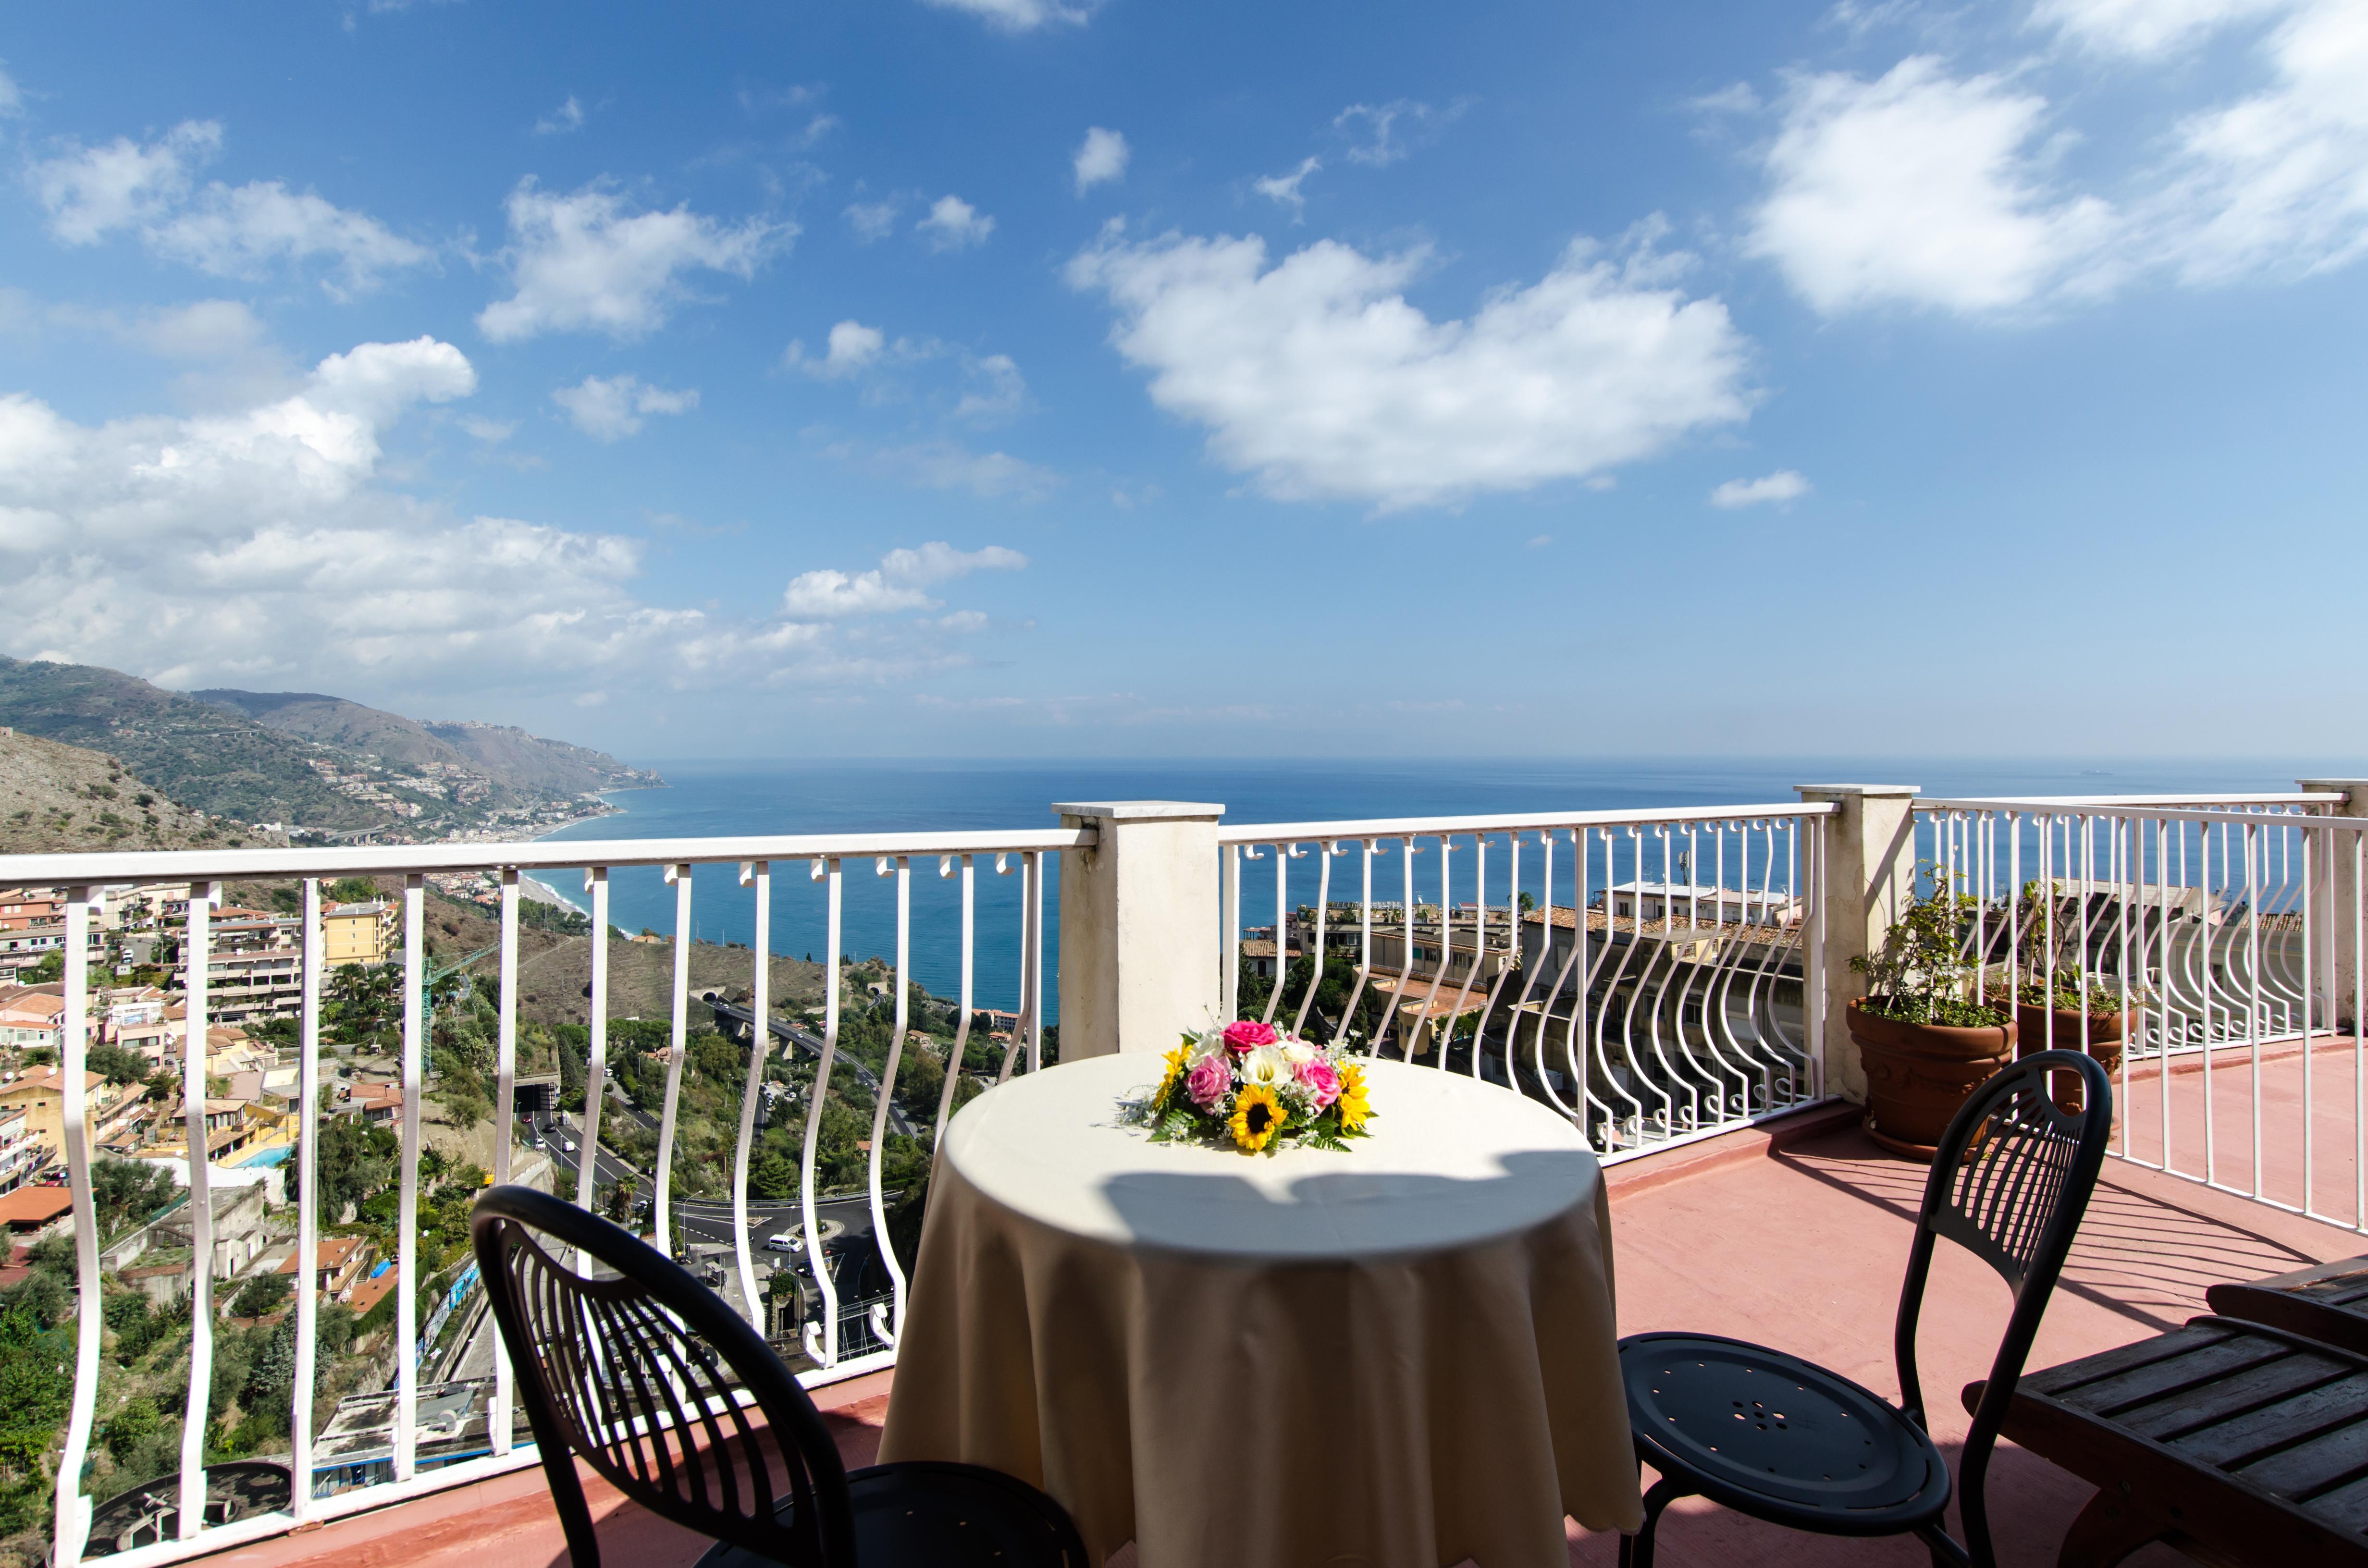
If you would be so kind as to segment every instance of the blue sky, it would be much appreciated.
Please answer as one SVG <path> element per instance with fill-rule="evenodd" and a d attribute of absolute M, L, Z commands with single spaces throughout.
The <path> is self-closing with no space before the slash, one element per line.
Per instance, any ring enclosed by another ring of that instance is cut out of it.
<path fill-rule="evenodd" d="M 510 721 L 633 755 L 2356 754 L 2368 296 L 2368 0 L 2045 0 L 2037 6 L 1156 5 L 1147 0 L 905 0 L 649 7 L 460 4 L 18 8 L 0 34 L 0 554 L 18 585 L 0 648 L 112 665 L 174 685 L 328 690 L 420 715 Z"/>

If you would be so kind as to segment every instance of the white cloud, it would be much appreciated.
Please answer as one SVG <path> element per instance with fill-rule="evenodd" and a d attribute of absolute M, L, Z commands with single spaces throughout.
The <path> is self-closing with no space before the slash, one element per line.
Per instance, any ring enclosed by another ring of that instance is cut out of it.
<path fill-rule="evenodd" d="M 2343 266 L 2368 253 L 2368 6 L 2356 0 L 2312 0 L 2295 6 L 2262 42 L 2271 81 L 2260 92 L 2190 118 L 2179 128 L 2179 162 L 2151 216 L 2162 232 L 2163 253 L 2185 281 L 2212 284 L 2251 274 L 2293 275 Z"/>
<path fill-rule="evenodd" d="M 4 67 L 0 67 L 0 118 L 11 118 L 23 114 L 22 90 Z"/>
<path fill-rule="evenodd" d="M 985 425 L 1017 416 L 1027 407 L 1027 385 L 1015 362 L 1008 355 L 994 354 L 968 363 L 966 369 L 970 383 L 955 407 L 956 416 Z"/>
<path fill-rule="evenodd" d="M 1787 504 L 1807 494 L 1812 487 L 1803 475 L 1794 471 L 1779 471 L 1759 479 L 1727 481 L 1714 488 L 1708 496 L 1712 505 L 1724 509 L 1735 509 L 1762 504 Z"/>
<path fill-rule="evenodd" d="M 981 500 L 1040 501 L 1064 483 L 1059 472 L 998 450 L 977 454 L 955 440 L 933 440 L 867 449 L 843 442 L 823 448 L 824 454 L 855 463 L 882 477 L 927 489 L 966 491 Z"/>
<path fill-rule="evenodd" d="M 145 146 L 123 138 L 96 148 L 74 143 L 31 166 L 28 177 L 50 216 L 51 233 L 66 244 L 92 244 L 120 229 L 135 229 L 151 252 L 220 277 L 262 277 L 273 264 L 329 259 L 335 274 L 321 280 L 325 290 L 340 298 L 372 288 L 386 272 L 427 265 L 435 259 L 432 249 L 400 236 L 369 215 L 338 207 L 314 193 L 291 191 L 281 181 L 255 181 L 234 187 L 217 180 L 195 188 L 193 171 L 219 155 L 224 136 L 217 121 L 186 121 Z"/>
<path fill-rule="evenodd" d="M 956 196 L 949 193 L 933 203 L 928 216 L 917 222 L 916 230 L 928 233 L 932 248 L 939 251 L 957 251 L 985 243 L 994 229 L 995 218 L 979 214 L 974 208 Z"/>
<path fill-rule="evenodd" d="M 1541 533 L 1533 536 L 1527 541 L 1528 548 L 1542 549 L 1552 545 L 1554 537 L 1548 533 Z"/>
<path fill-rule="evenodd" d="M 819 359 L 806 357 L 802 342 L 793 340 L 785 355 L 785 363 L 804 369 L 808 374 L 825 380 L 840 379 L 867 369 L 880 362 L 887 340 L 881 329 L 866 326 L 852 318 L 837 323 L 828 334 L 826 355 Z"/>
<path fill-rule="evenodd" d="M 1424 102 L 1401 99 L 1382 105 L 1352 104 L 1334 118 L 1334 130 L 1352 141 L 1345 153 L 1351 162 L 1382 167 L 1408 157 L 1414 146 L 1427 140 L 1463 113 L 1462 103 L 1441 111 Z"/>
<path fill-rule="evenodd" d="M 2031 14 L 2033 25 L 2058 29 L 2066 37 L 2100 53 L 2139 57 L 2157 56 L 2193 42 L 2232 22 L 2259 17 L 2284 8 L 2291 0 L 2040 0 Z"/>
<path fill-rule="evenodd" d="M 894 232 L 898 215 L 898 205 L 893 199 L 879 202 L 849 204 L 844 213 L 855 232 L 859 243 L 868 244 L 885 238 Z"/>
<path fill-rule="evenodd" d="M 1754 215 L 1748 250 L 1775 262 L 1797 291 L 1824 314 L 1891 302 L 1979 312 L 2018 307 L 2059 289 L 2097 289 L 2108 279 L 2097 266 L 2117 226 L 2112 208 L 2093 197 L 2051 198 L 2028 149 L 2044 127 L 2046 103 L 1994 75 L 1953 79 L 1932 56 L 1915 56 L 1873 83 L 1837 73 L 1795 81 L 1765 164 L 1773 187 Z"/>
<path fill-rule="evenodd" d="M 516 433 L 517 421 L 500 421 L 476 415 L 468 415 L 461 417 L 458 422 L 462 430 L 472 437 L 489 444 L 498 444 L 506 441 Z"/>
<path fill-rule="evenodd" d="M 1289 175 L 1262 176 L 1253 181 L 1253 189 L 1292 210 L 1293 223 L 1304 221 L 1305 199 L 1301 187 L 1306 178 L 1322 168 L 1321 160 L 1312 155 L 1303 160 Z"/>
<path fill-rule="evenodd" d="M 576 97 L 570 95 L 557 109 L 539 119 L 533 129 L 538 135 L 567 134 L 581 129 L 586 120 L 586 112 Z"/>
<path fill-rule="evenodd" d="M 222 142 L 222 128 L 214 121 L 184 121 L 154 143 L 140 145 L 122 136 L 98 148 L 71 142 L 55 156 L 32 163 L 27 177 L 49 214 L 51 234 L 65 244 L 91 244 L 118 230 L 158 218 L 188 194 L 191 169 L 218 156 Z"/>
<path fill-rule="evenodd" d="M 1066 4 L 1060 0 L 927 0 L 937 8 L 962 11 L 975 16 L 1002 29 L 1014 32 L 1026 31 L 1052 23 L 1084 25 L 1101 0 L 1082 0 L 1076 4 Z"/>
<path fill-rule="evenodd" d="M 1150 395 L 1161 408 L 1210 427 L 1210 455 L 1280 498 L 1365 500 L 1383 509 L 1458 502 L 1485 492 L 1520 491 L 1650 456 L 1693 430 L 1746 417 L 1745 342 L 1716 299 L 1689 300 L 1668 283 L 1690 258 L 1656 254 L 1659 224 L 1640 225 L 1616 257 L 1582 240 L 1537 284 L 1495 290 L 1467 320 L 1431 322 L 1403 292 L 1427 263 L 1422 251 L 1375 258 L 1332 241 L 1318 242 L 1269 267 L 1262 240 L 1168 236 L 1148 244 L 1123 244 L 1115 224 L 1067 266 L 1071 286 L 1105 292 L 1117 314 L 1110 339 L 1128 362 L 1151 372 Z"/>
<path fill-rule="evenodd" d="M 321 361 L 294 394 L 218 417 L 142 415 L 84 426 L 28 393 L 0 395 L 0 562 L 21 597 L 4 641 L 12 653 L 51 652 L 182 687 L 228 684 L 483 694 L 489 669 L 512 691 L 654 697 L 691 688 L 746 693 L 794 676 L 800 686 L 900 679 L 967 663 L 959 630 L 900 621 L 851 640 L 837 628 L 775 619 L 737 619 L 646 603 L 633 593 L 642 548 L 633 540 L 503 517 L 462 517 L 381 483 L 381 444 L 411 410 L 468 395 L 475 372 L 457 347 L 425 337 L 407 343 L 365 344 Z M 883 583 L 917 588 L 984 567 L 1019 565 L 1008 551 L 957 552 L 939 545 L 883 559 Z"/>
<path fill-rule="evenodd" d="M 589 376 L 577 385 L 557 389 L 551 394 L 580 431 L 606 443 L 640 432 L 647 415 L 681 415 L 698 407 L 699 394 L 695 389 L 675 391 L 646 384 L 631 373 L 607 378 Z"/>
<path fill-rule="evenodd" d="M 751 218 L 734 225 L 693 212 L 686 205 L 664 211 L 632 211 L 624 198 L 599 182 L 565 196 L 541 190 L 529 176 L 515 189 L 506 204 L 512 243 L 506 252 L 516 290 L 512 298 L 489 304 L 476 318 L 479 328 L 495 342 L 508 342 L 562 330 L 598 330 L 621 340 L 639 337 L 660 326 L 687 294 L 681 278 L 696 270 L 714 271 L 749 279 L 766 260 L 786 248 L 797 232 L 795 225 Z"/>
<path fill-rule="evenodd" d="M 791 580 L 783 597 L 782 614 L 795 619 L 828 619 L 916 608 L 938 608 L 941 604 L 924 590 L 978 570 L 1019 570 L 1029 564 L 1026 556 L 1002 546 L 988 546 L 974 551 L 962 551 L 942 541 L 934 541 L 915 549 L 897 549 L 883 555 L 879 568 L 852 574 L 834 569 L 811 570 Z"/>
<path fill-rule="evenodd" d="M 1092 126 L 1072 159 L 1076 194 L 1081 198 L 1095 185 L 1122 180 L 1132 152 L 1122 132 Z"/>

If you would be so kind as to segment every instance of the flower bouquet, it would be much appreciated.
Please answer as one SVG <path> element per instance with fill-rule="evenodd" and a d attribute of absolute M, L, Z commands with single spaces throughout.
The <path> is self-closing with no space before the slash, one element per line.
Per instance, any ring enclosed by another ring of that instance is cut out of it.
<path fill-rule="evenodd" d="M 1150 1127 L 1153 1142 L 1186 1140 L 1231 1144 L 1247 1154 L 1301 1143 L 1318 1149 L 1345 1150 L 1348 1139 L 1364 1137 L 1372 1115 L 1362 1067 L 1338 1050 L 1284 1035 L 1267 1023 L 1240 1021 L 1183 1036 L 1181 1044 L 1167 1055 L 1162 1081 L 1147 1098 L 1131 1107 L 1134 1119 Z"/>

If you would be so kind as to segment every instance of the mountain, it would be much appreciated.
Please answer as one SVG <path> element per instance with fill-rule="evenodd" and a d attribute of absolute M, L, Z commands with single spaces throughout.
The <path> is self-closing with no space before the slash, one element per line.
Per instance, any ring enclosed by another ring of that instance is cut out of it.
<path fill-rule="evenodd" d="M 217 823 L 179 805 L 106 754 L 13 732 L 0 733 L 0 854 L 34 853 L 92 849 L 130 849 L 240 846 L 257 842 L 284 842 L 282 834 L 261 835 Z"/>
<path fill-rule="evenodd" d="M 0 658 L 0 723 L 25 733 L 102 752 L 122 760 L 130 771 L 191 808 L 245 822 L 275 821 L 329 830 L 359 830 L 384 822 L 386 813 L 338 791 L 312 766 L 316 748 L 238 714 L 104 667 Z"/>
<path fill-rule="evenodd" d="M 664 783 L 657 774 L 622 765 L 608 754 L 532 735 L 521 728 L 461 722 L 419 722 L 330 696 L 308 693 L 261 693 L 215 687 L 188 694 L 198 699 L 239 711 L 266 727 L 409 768 L 429 764 L 465 770 L 529 794 L 571 796 L 609 789 L 648 787 Z"/>
<path fill-rule="evenodd" d="M 496 777 L 505 778 L 522 788 L 538 788 L 556 793 L 574 794 L 617 789 L 662 787 L 665 782 L 657 773 L 623 765 L 608 754 L 531 734 L 520 728 L 466 722 L 428 722 L 424 729 Z"/>
<path fill-rule="evenodd" d="M 404 842 L 543 830 L 602 811 L 581 799 L 594 790 L 663 786 L 664 779 L 599 752 L 539 737 L 516 728 L 465 722 L 428 723 L 318 693 L 258 693 L 220 688 L 186 695 L 102 667 L 0 658 L 0 722 L 19 733 L 106 754 L 156 792 L 197 810 L 242 823 L 282 823 L 310 837 L 369 837 Z"/>

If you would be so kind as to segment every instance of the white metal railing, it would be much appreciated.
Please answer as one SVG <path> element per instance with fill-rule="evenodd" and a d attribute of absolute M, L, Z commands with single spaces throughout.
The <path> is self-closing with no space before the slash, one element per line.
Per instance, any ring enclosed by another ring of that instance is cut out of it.
<path fill-rule="evenodd" d="M 2345 797 L 2320 791 L 2237 796 L 1919 801 L 1917 804 L 1918 873 L 1927 887 L 1941 878 L 1972 899 L 1964 936 L 1967 954 L 1980 960 L 1979 995 L 2004 1006 L 2026 999 L 2020 1049 L 2095 1049 L 2110 1058 L 2114 1014 L 2126 1015 L 2117 1074 L 2116 1156 L 2317 1220 L 2368 1232 L 2368 1132 L 2359 1024 L 2368 985 L 2362 896 L 2368 820 L 2328 814 Z"/>
<path fill-rule="evenodd" d="M 1094 844 L 1088 828 L 1020 832 L 882 834 L 488 845 L 0 857 L 0 885 L 66 889 L 63 1133 L 74 1212 L 78 1293 L 74 1378 L 52 1524 L 56 1564 L 82 1559 L 95 1504 L 82 1485 L 95 1432 L 103 1333 L 103 1301 L 85 1074 L 89 1030 L 89 934 L 108 886 L 167 881 L 192 884 L 184 951 L 188 1041 L 182 1064 L 193 1252 L 190 1358 L 174 1538 L 117 1555 L 128 1568 L 169 1562 L 535 1461 L 531 1443 L 516 1442 L 507 1358 L 495 1355 L 481 1451 L 421 1459 L 417 1313 L 421 1128 L 431 1003 L 426 985 L 426 878 L 440 871 L 488 871 L 499 880 L 494 1180 L 511 1179 L 518 1040 L 520 873 L 584 868 L 594 933 L 609 933 L 609 873 L 621 866 L 662 867 L 676 893 L 670 1045 L 652 1186 L 652 1231 L 670 1238 L 672 1163 L 689 1022 L 694 872 L 729 865 L 757 899 L 749 1005 L 718 1013 L 742 1021 L 750 1045 L 732 1178 L 733 1262 L 745 1308 L 764 1327 L 750 1237 L 749 1155 L 766 1064 L 775 1049 L 814 1056 L 798 1196 L 803 1266 L 822 1307 L 801 1329 L 810 1386 L 893 1364 L 905 1284 L 890 1242 L 882 1167 L 892 1121 L 910 1121 L 892 1102 L 910 1021 L 912 863 L 932 858 L 961 911 L 961 997 L 936 1122 L 940 1129 L 954 1099 L 973 1012 L 976 862 L 1020 878 L 1017 1026 L 997 1075 L 1042 1065 L 1044 1021 L 1044 858 Z M 288 1461 L 294 1482 L 290 1508 L 208 1526 L 204 1506 L 213 1329 L 212 1212 L 205 1119 L 210 915 L 230 879 L 301 880 L 303 967 L 299 1036 L 295 1343 Z M 319 1364 L 317 1163 L 322 1107 L 323 883 L 352 874 L 402 878 L 401 1103 L 393 1406 L 385 1454 L 387 1480 L 316 1496 L 313 1476 L 323 1459 L 311 1398 Z M 848 1060 L 843 1073 L 873 1100 L 864 1192 L 837 1199 L 819 1191 L 818 1142 L 841 1043 L 841 939 L 846 864 L 867 859 L 894 884 L 897 927 L 894 1034 L 879 1070 Z M 826 929 L 822 1036 L 775 1016 L 769 993 L 773 865 L 801 862 L 820 891 Z M 590 944 L 588 1053 L 576 1201 L 594 1198 L 610 1028 L 609 942 Z M 869 1244 L 827 1248 L 823 1208 L 859 1204 Z M 843 1281 L 861 1300 L 841 1302 Z"/>
<path fill-rule="evenodd" d="M 1241 1017 L 1243 862 L 1272 864 L 1275 978 L 1259 1017 L 1359 1041 L 1368 1053 L 1426 1057 L 1543 1101 L 1580 1126 L 1607 1162 L 1725 1131 L 1824 1098 L 1820 824 L 1834 806 L 1805 804 L 1222 826 L 1223 1016 Z M 1334 861 L 1354 853 L 1359 881 L 1354 901 L 1333 901 Z M 1326 1007 L 1320 998 L 1328 969 L 1350 968 L 1346 995 Z M 1375 901 L 1376 870 L 1397 855 L 1396 898 Z M 1376 927 L 1398 959 L 1395 969 L 1376 960 Z M 1308 967 L 1303 976 L 1291 964 L 1294 938 Z M 1434 855 L 1433 871 L 1418 878 L 1415 861 Z M 1492 855 L 1501 849 L 1502 882 L 1492 881 Z M 1312 852 L 1315 874 L 1292 875 Z"/>

